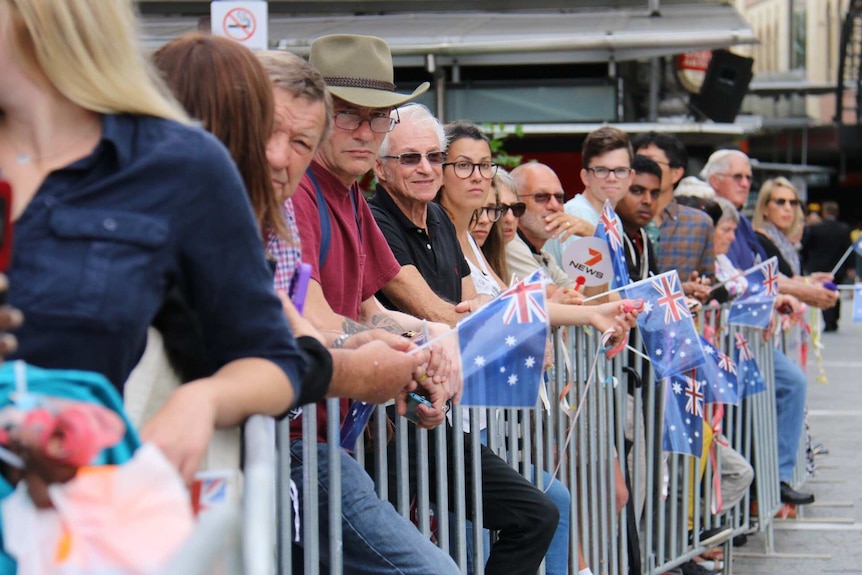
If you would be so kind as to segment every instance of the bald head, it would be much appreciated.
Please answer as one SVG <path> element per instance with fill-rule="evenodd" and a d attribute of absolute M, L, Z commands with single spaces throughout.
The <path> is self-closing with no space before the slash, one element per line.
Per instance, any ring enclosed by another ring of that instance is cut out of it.
<path fill-rule="evenodd" d="M 552 214 L 563 211 L 564 194 L 560 180 L 554 171 L 546 165 L 540 163 L 532 162 L 517 167 L 510 173 L 515 182 L 520 200 L 526 205 L 526 210 L 519 223 L 519 228 L 533 246 L 540 249 L 551 236 L 545 230 L 547 223 L 545 218 Z"/>

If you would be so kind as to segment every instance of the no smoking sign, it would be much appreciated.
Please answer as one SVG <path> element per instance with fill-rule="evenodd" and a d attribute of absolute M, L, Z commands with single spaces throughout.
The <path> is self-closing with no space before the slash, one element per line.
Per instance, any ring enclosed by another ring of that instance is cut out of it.
<path fill-rule="evenodd" d="M 268 19 L 268 3 L 260 0 L 230 1 L 216 0 L 211 3 L 211 30 L 214 35 L 230 38 L 254 50 L 268 49 L 267 23 Z"/>

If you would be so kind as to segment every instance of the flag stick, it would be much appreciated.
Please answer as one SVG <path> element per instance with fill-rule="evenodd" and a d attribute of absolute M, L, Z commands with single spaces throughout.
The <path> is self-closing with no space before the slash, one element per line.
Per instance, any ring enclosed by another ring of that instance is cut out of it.
<path fill-rule="evenodd" d="M 840 260 L 835 266 L 831 272 L 831 275 L 834 277 L 843 263 L 844 263 L 854 249 L 854 245 L 851 244 L 847 249 Z"/>
<path fill-rule="evenodd" d="M 628 284 L 630 285 L 620 287 L 594 295 L 584 299 L 582 303 L 584 303 L 615 293 L 625 290 L 632 286 L 634 284 Z"/>

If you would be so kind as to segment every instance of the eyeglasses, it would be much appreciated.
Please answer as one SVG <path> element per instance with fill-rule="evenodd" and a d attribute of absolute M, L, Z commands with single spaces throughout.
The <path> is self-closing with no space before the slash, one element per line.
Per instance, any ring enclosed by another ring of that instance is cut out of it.
<path fill-rule="evenodd" d="M 632 170 L 630 167 L 626 167 L 610 168 L 599 166 L 600 167 L 588 168 L 586 170 L 592 173 L 595 178 L 603 180 L 608 178 L 612 172 L 616 179 L 622 179 L 626 178 L 631 174 Z"/>
<path fill-rule="evenodd" d="M 533 197 L 535 202 L 538 204 L 545 204 L 549 202 L 552 197 L 559 203 L 562 204 L 564 201 L 565 197 L 563 192 L 560 192 L 552 194 L 544 192 L 540 192 L 533 194 L 520 194 L 521 197 Z"/>
<path fill-rule="evenodd" d="M 397 160 L 401 165 L 410 166 L 415 166 L 419 164 L 424 156 L 431 165 L 438 165 L 443 164 L 447 157 L 446 152 L 440 151 L 437 151 L 424 154 L 414 152 L 397 155 L 389 155 L 379 156 L 383 159 Z"/>
<path fill-rule="evenodd" d="M 455 162 L 443 163 L 442 166 L 452 166 L 455 174 L 458 178 L 465 179 L 470 178 L 473 174 L 477 167 L 481 176 L 486 179 L 492 179 L 497 171 L 498 165 L 490 162 L 473 163 L 463 160 Z"/>
<path fill-rule="evenodd" d="M 526 204 L 522 202 L 518 202 L 510 205 L 505 204 L 501 204 L 498 209 L 501 217 L 505 215 L 507 211 L 511 210 L 514 217 L 519 218 L 525 214 L 526 208 Z"/>
<path fill-rule="evenodd" d="M 368 122 L 371 131 L 377 133 L 386 133 L 391 132 L 400 120 L 396 109 L 396 118 L 391 118 L 388 113 L 382 113 L 376 114 L 369 118 L 365 118 L 352 112 L 344 111 L 339 111 L 334 114 L 334 122 L 337 127 L 349 131 L 356 131 L 364 122 Z"/>
<path fill-rule="evenodd" d="M 732 178 L 735 182 L 740 183 L 745 180 L 750 184 L 753 180 L 753 176 L 748 174 L 736 173 L 738 174 L 722 174 L 722 176 Z"/>
<path fill-rule="evenodd" d="M 784 207 L 788 202 L 791 207 L 797 207 L 801 202 L 797 199 L 793 199 L 779 198 L 777 199 L 771 199 L 771 201 L 780 207 Z"/>
<path fill-rule="evenodd" d="M 501 217 L 503 213 L 500 207 L 496 206 L 484 206 L 480 208 L 475 210 L 474 209 L 473 218 L 474 220 L 478 221 L 481 217 L 483 213 L 488 220 L 492 222 L 497 222 Z"/>

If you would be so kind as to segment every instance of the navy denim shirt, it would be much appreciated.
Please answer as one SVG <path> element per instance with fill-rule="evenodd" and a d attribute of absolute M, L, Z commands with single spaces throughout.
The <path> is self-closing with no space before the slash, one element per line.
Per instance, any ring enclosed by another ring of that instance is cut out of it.
<path fill-rule="evenodd" d="M 24 312 L 25 325 L 16 332 L 20 348 L 14 356 L 40 367 L 90 370 L 104 374 L 119 390 L 144 351 L 147 328 L 172 286 L 178 286 L 201 322 L 207 350 L 218 367 L 238 358 L 259 357 L 271 360 L 282 368 L 296 389 L 307 370 L 306 359 L 294 341 L 272 287 L 272 276 L 266 263 L 262 241 L 240 175 L 226 150 L 213 136 L 200 129 L 146 116 L 104 115 L 101 141 L 89 156 L 48 176 L 16 224 L 10 276 L 9 303 Z"/>

